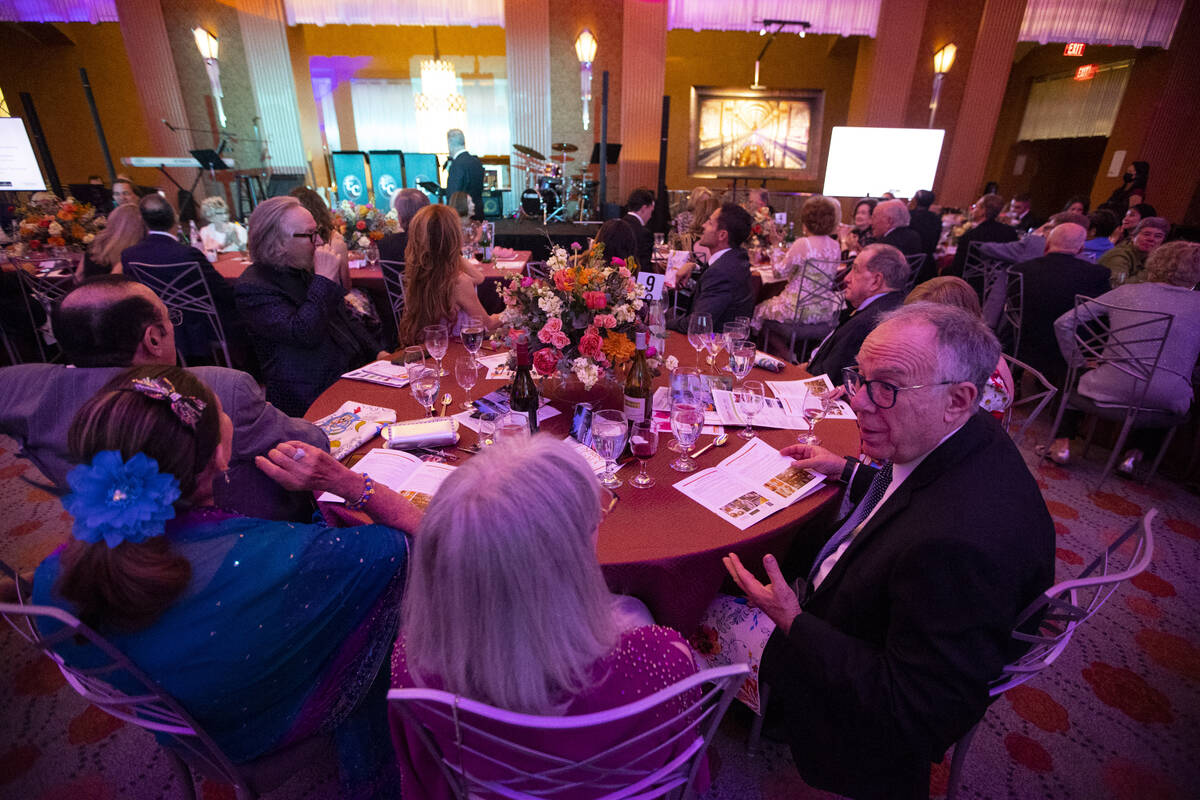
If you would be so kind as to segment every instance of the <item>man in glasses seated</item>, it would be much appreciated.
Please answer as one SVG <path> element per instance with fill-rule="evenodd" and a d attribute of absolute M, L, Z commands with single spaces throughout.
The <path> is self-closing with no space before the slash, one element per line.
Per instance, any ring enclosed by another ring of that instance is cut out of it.
<path fill-rule="evenodd" d="M 885 316 L 863 343 L 855 366 L 844 370 L 847 392 L 860 424 L 863 452 L 882 466 L 874 470 L 815 446 L 798 445 L 782 450 L 799 465 L 847 480 L 855 506 L 811 562 L 803 564 L 799 595 L 790 587 L 773 555 L 763 559 L 770 585 L 761 584 L 732 553 L 725 563 L 753 605 L 760 607 L 776 625 L 762 657 L 760 678 L 770 686 L 771 710 L 780 715 L 801 776 L 811 786 L 854 797 L 927 798 L 930 766 L 983 716 L 989 703 L 988 686 L 1024 650 L 1010 636 L 1019 613 L 1053 582 L 1055 536 L 1052 522 L 1038 488 L 1015 445 L 993 417 L 978 409 L 978 398 L 999 357 L 999 342 L 980 319 L 959 308 L 918 302 Z"/>

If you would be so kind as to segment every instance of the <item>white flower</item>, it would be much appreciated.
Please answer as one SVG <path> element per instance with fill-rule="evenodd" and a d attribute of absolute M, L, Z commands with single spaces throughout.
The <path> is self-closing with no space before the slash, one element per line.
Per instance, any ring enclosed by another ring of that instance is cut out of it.
<path fill-rule="evenodd" d="M 596 365 L 583 356 L 575 359 L 572 363 L 572 371 L 576 375 L 583 385 L 585 389 L 590 390 L 599 379 L 599 371 Z"/>
<path fill-rule="evenodd" d="M 386 215 L 385 215 L 388 220 L 394 220 L 392 221 L 398 220 L 398 214 L 394 208 L 393 208 L 388 211 Z"/>
<path fill-rule="evenodd" d="M 62 236 L 63 232 L 62 226 L 57 222 L 51 222 L 48 227 L 47 231 L 50 236 Z"/>
<path fill-rule="evenodd" d="M 370 245 L 370 241 L 369 237 L 365 236 L 360 236 L 357 241 L 358 246 L 361 248 L 366 248 Z"/>
<path fill-rule="evenodd" d="M 500 320 L 503 325 L 514 327 L 520 324 L 524 319 L 524 314 L 519 308 L 511 307 L 507 307 L 501 313 Z"/>
<path fill-rule="evenodd" d="M 618 323 L 621 324 L 633 322 L 637 317 L 629 304 L 620 304 L 615 307 L 612 312 Z"/>
<path fill-rule="evenodd" d="M 560 316 L 564 308 L 564 304 L 558 296 L 548 293 L 544 293 L 538 300 L 538 307 L 549 316 L 554 317 Z"/>
<path fill-rule="evenodd" d="M 84 244 L 91 244 L 95 238 L 94 234 L 89 233 L 84 236 L 82 240 Z"/>
<path fill-rule="evenodd" d="M 679 364 L 678 358 L 672 355 L 668 355 L 664 361 L 664 367 L 669 372 L 673 372 L 678 368 Z"/>
<path fill-rule="evenodd" d="M 638 299 L 633 301 L 632 305 L 635 310 L 640 310 L 644 305 L 644 300 Z"/>

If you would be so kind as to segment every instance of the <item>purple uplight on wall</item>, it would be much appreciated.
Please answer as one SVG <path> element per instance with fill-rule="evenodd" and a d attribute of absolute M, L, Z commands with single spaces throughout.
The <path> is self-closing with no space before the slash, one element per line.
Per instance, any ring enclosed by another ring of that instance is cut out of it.
<path fill-rule="evenodd" d="M 0 21 L 11 22 L 86 22 L 95 24 L 102 22 L 115 22 L 119 21 L 115 0 L 9 0 L 0 4 Z"/>

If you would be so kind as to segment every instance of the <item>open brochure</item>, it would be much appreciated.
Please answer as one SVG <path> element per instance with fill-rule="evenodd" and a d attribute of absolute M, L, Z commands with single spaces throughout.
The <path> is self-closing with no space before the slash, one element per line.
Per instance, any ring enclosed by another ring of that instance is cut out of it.
<path fill-rule="evenodd" d="M 790 415 L 782 400 L 765 395 L 763 406 L 753 417 L 752 426 L 802 431 L 807 430 L 811 427 L 803 417 Z M 747 420 L 736 402 L 734 392 L 714 389 L 712 393 L 715 409 L 723 425 L 745 425 Z"/>
<path fill-rule="evenodd" d="M 834 387 L 827 374 L 802 380 L 788 381 L 766 381 L 767 385 L 781 402 L 787 415 L 801 417 L 805 408 L 818 408 L 821 400 L 811 392 L 814 386 L 823 386 L 828 391 L 832 391 Z M 851 409 L 847 400 L 843 399 L 836 402 L 830 409 L 825 418 L 836 419 L 855 420 L 856 416 Z M 759 424 L 756 415 L 755 424 Z"/>
<path fill-rule="evenodd" d="M 342 378 L 364 381 L 401 389 L 409 384 L 406 367 L 395 365 L 388 361 L 380 360 L 371 363 L 342 375 Z"/>
<path fill-rule="evenodd" d="M 824 475 L 792 467 L 791 459 L 756 437 L 714 467 L 696 473 L 675 484 L 675 488 L 743 531 L 775 512 L 789 506 L 819 488 L 825 479 Z"/>
<path fill-rule="evenodd" d="M 355 472 L 368 474 L 377 482 L 386 486 L 412 502 L 422 510 L 426 508 L 440 486 L 453 470 L 453 466 L 435 462 L 425 462 L 411 454 L 400 450 L 376 449 L 366 454 L 353 468 Z M 345 502 L 344 498 L 326 491 L 318 498 L 318 502 Z"/>
<path fill-rule="evenodd" d="M 510 354 L 506 351 L 485 356 L 477 356 L 476 361 L 488 370 L 484 380 L 511 380 L 515 375 L 508 365 Z"/>

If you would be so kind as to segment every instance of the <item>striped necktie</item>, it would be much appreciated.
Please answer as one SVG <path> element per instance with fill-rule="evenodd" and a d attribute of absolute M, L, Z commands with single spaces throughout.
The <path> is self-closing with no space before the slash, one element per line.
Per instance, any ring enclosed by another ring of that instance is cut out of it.
<path fill-rule="evenodd" d="M 826 543 L 817 556 L 808 577 L 808 589 L 806 596 L 810 596 L 814 588 L 814 583 L 824 564 L 838 549 L 843 543 L 849 540 L 883 497 L 892 480 L 892 462 L 888 461 L 882 466 L 870 484 L 863 500 L 835 533 Z"/>

